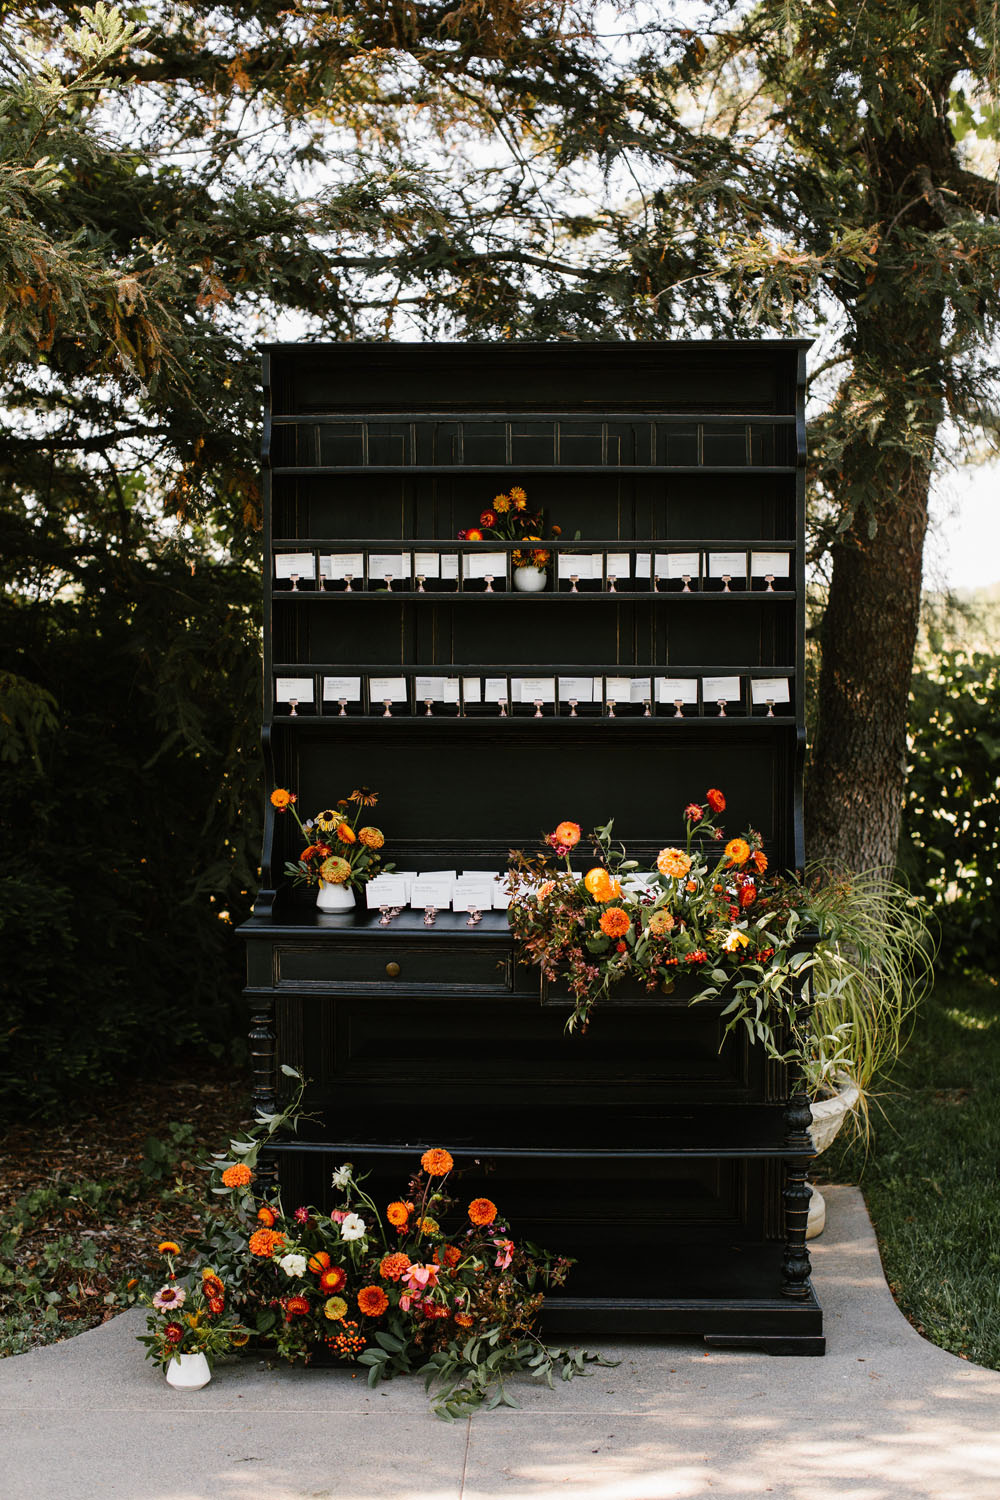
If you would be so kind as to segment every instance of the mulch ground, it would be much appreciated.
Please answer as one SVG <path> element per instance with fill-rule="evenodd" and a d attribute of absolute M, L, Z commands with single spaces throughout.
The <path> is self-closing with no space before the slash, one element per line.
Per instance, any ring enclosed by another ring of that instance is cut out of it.
<path fill-rule="evenodd" d="M 24 1328 L 37 1317 L 41 1342 L 96 1326 L 120 1310 L 126 1280 L 160 1263 L 154 1249 L 162 1238 L 179 1238 L 191 1216 L 191 1190 L 199 1191 L 205 1177 L 196 1168 L 211 1150 L 224 1150 L 230 1138 L 252 1122 L 246 1074 L 199 1060 L 151 1080 L 132 1081 L 104 1091 L 91 1107 L 60 1124 L 18 1125 L 0 1136 L 0 1314 Z M 24 1334 L 6 1352 L 24 1347 Z M 59 1294 L 58 1304 L 50 1302 L 49 1292 Z M 43 1324 L 45 1308 L 56 1307 Z"/>

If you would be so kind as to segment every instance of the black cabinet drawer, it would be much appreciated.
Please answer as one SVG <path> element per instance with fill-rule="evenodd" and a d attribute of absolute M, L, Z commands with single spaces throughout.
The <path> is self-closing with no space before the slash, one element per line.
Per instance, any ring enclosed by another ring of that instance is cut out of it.
<path fill-rule="evenodd" d="M 275 982 L 279 989 L 321 989 L 326 992 L 363 992 L 368 989 L 385 993 L 387 988 L 446 993 L 453 990 L 481 994 L 506 994 L 512 990 L 513 959 L 510 944 L 450 943 L 431 941 L 410 942 L 391 940 L 372 942 L 277 946 L 274 950 Z"/>

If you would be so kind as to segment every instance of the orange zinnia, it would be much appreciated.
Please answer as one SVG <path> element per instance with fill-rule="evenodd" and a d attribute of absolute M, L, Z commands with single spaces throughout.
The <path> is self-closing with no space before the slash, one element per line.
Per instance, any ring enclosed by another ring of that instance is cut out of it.
<path fill-rule="evenodd" d="M 612 885 L 611 878 L 607 870 L 600 867 L 594 867 L 585 874 L 584 881 L 585 888 L 596 901 L 604 902 L 612 898 Z"/>
<path fill-rule="evenodd" d="M 256 1231 L 250 1236 L 249 1243 L 250 1252 L 255 1255 L 266 1258 L 272 1258 L 274 1251 L 284 1246 L 284 1235 L 269 1228 L 263 1228 Z"/>
<path fill-rule="evenodd" d="M 406 1203 L 395 1201 L 387 1205 L 386 1216 L 390 1224 L 398 1228 L 404 1227 L 408 1221 L 409 1212 Z"/>
<path fill-rule="evenodd" d="M 747 842 L 741 838 L 733 838 L 725 847 L 725 853 L 730 864 L 740 866 L 746 863 L 750 856 L 750 848 Z"/>
<path fill-rule="evenodd" d="M 497 1206 L 490 1200 L 486 1198 L 477 1198 L 470 1203 L 468 1210 L 468 1217 L 474 1225 L 482 1227 L 491 1224 L 497 1216 Z"/>
<path fill-rule="evenodd" d="M 450 1172 L 455 1164 L 449 1152 L 442 1148 L 430 1148 L 421 1156 L 421 1166 L 431 1176 L 443 1176 Z"/>
<path fill-rule="evenodd" d="M 248 1185 L 252 1178 L 252 1172 L 246 1164 L 241 1162 L 233 1165 L 225 1169 L 222 1174 L 222 1184 L 227 1187 L 238 1187 Z"/>
<path fill-rule="evenodd" d="M 612 907 L 602 913 L 599 923 L 600 928 L 609 938 L 622 938 L 631 929 L 631 922 L 625 911 L 618 907 Z"/>
<path fill-rule="evenodd" d="M 656 862 L 657 868 L 661 874 L 678 879 L 683 879 L 688 875 L 692 862 L 689 856 L 677 848 L 666 848 L 660 851 Z"/>
<path fill-rule="evenodd" d="M 410 1257 L 403 1252 L 397 1252 L 384 1256 L 380 1263 L 379 1272 L 382 1278 L 397 1282 L 401 1276 L 411 1265 Z"/>
<path fill-rule="evenodd" d="M 288 806 L 296 801 L 295 795 L 284 789 L 276 789 L 271 793 L 270 800 L 273 806 L 279 810 L 285 810 Z"/>
<path fill-rule="evenodd" d="M 358 1308 L 365 1316 L 377 1317 L 385 1312 L 389 1304 L 386 1294 L 380 1287 L 372 1285 L 361 1289 L 358 1294 Z"/>
<path fill-rule="evenodd" d="M 563 821 L 556 828 L 553 836 L 556 842 L 570 848 L 574 847 L 579 843 L 581 836 L 581 829 L 579 824 L 569 821 Z"/>
<path fill-rule="evenodd" d="M 384 836 L 380 829 L 370 826 L 363 826 L 358 833 L 358 837 L 362 844 L 371 849 L 381 849 L 384 844 Z"/>

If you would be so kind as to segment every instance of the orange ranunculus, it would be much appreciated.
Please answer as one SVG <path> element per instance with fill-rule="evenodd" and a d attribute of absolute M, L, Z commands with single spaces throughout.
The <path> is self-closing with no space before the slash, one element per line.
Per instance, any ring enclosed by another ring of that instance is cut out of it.
<path fill-rule="evenodd" d="M 569 848 L 575 847 L 579 843 L 581 836 L 581 829 L 579 824 L 569 821 L 563 821 L 556 828 L 553 835 L 555 842 Z"/>
<path fill-rule="evenodd" d="M 750 847 L 744 839 L 738 837 L 729 841 L 724 848 L 729 864 L 737 866 L 741 866 L 746 863 L 750 856 Z"/>
<path fill-rule="evenodd" d="M 692 861 L 688 855 L 676 848 L 666 848 L 661 850 L 656 860 L 657 868 L 661 874 L 678 879 L 684 879 L 689 873 Z"/>
<path fill-rule="evenodd" d="M 468 1213 L 469 1218 L 474 1225 L 481 1227 L 491 1224 L 497 1216 L 497 1206 L 490 1200 L 486 1198 L 476 1198 L 469 1204 Z"/>
<path fill-rule="evenodd" d="M 453 1159 L 449 1152 L 442 1148 L 431 1148 L 424 1152 L 421 1158 L 421 1166 L 431 1176 L 443 1176 L 451 1171 L 454 1165 Z"/>
<path fill-rule="evenodd" d="M 257 1218 L 260 1223 L 266 1227 L 273 1228 L 277 1221 L 277 1216 L 272 1208 L 266 1204 L 262 1204 L 257 1213 Z"/>
<path fill-rule="evenodd" d="M 726 810 L 726 800 L 723 794 L 720 790 L 714 788 L 707 791 L 706 796 L 706 801 L 713 812 L 718 814 Z"/>
<path fill-rule="evenodd" d="M 611 878 L 607 870 L 601 867 L 594 867 L 585 874 L 584 884 L 587 891 L 596 901 L 605 902 L 612 898 L 612 885 Z"/>
<path fill-rule="evenodd" d="M 402 1251 L 385 1255 L 380 1262 L 379 1273 L 385 1279 L 397 1281 L 411 1264 L 410 1257 Z"/>
<path fill-rule="evenodd" d="M 381 1316 L 389 1306 L 389 1301 L 383 1289 L 377 1286 L 373 1285 L 361 1289 L 358 1293 L 358 1308 L 365 1316 L 374 1317 Z"/>
<path fill-rule="evenodd" d="M 280 811 L 284 810 L 291 804 L 297 800 L 295 795 L 284 789 L 275 789 L 270 796 L 270 800 L 273 806 Z"/>
<path fill-rule="evenodd" d="M 752 863 L 759 874 L 764 874 L 768 867 L 768 863 L 766 855 L 761 851 L 755 851 L 751 857 Z"/>
<path fill-rule="evenodd" d="M 320 1288 L 329 1293 L 335 1293 L 341 1290 L 346 1283 L 347 1277 L 342 1267 L 332 1265 L 322 1272 L 319 1279 Z"/>
<path fill-rule="evenodd" d="M 630 930 L 631 922 L 626 912 L 619 907 L 610 907 L 602 913 L 599 924 L 602 931 L 611 938 L 621 938 Z"/>
<path fill-rule="evenodd" d="M 394 1201 L 387 1206 L 386 1216 L 390 1224 L 398 1228 L 404 1227 L 408 1221 L 409 1211 L 406 1204 L 400 1201 Z"/>
<path fill-rule="evenodd" d="M 340 824 L 336 830 L 336 838 L 342 842 L 349 845 L 357 842 L 357 836 L 350 824 L 345 821 Z"/>
<path fill-rule="evenodd" d="M 244 1163 L 240 1162 L 226 1168 L 222 1174 L 222 1184 L 227 1187 L 237 1187 L 246 1186 L 252 1179 L 251 1169 Z"/>
<path fill-rule="evenodd" d="M 254 1255 L 266 1258 L 271 1258 L 275 1251 L 283 1247 L 285 1239 L 284 1235 L 269 1228 L 261 1228 L 251 1235 L 249 1241 L 250 1252 Z"/>

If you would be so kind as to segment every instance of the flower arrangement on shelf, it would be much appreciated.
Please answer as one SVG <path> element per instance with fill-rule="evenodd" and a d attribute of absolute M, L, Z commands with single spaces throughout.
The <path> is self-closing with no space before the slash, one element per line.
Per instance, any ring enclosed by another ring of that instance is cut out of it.
<path fill-rule="evenodd" d="M 173 1271 L 181 1247 L 171 1241 L 159 1248 L 170 1257 L 170 1277 L 151 1300 L 150 1333 L 141 1337 L 152 1357 L 165 1366 L 182 1339 L 212 1358 L 250 1342 L 291 1362 L 327 1354 L 367 1366 L 369 1385 L 411 1370 L 423 1375 L 437 1414 L 450 1420 L 480 1405 L 516 1404 L 505 1387 L 507 1376 L 519 1370 L 551 1384 L 555 1372 L 568 1379 L 599 1356 L 546 1346 L 534 1330 L 547 1287 L 561 1287 L 573 1262 L 517 1240 L 492 1199 L 454 1189 L 454 1159 L 444 1147 L 427 1148 L 398 1199 L 377 1203 L 350 1162 L 339 1167 L 331 1180 L 341 1199 L 331 1213 L 302 1205 L 287 1213 L 278 1196 L 255 1197 L 259 1153 L 275 1130 L 297 1123 L 305 1086 L 302 1076 L 287 1066 L 282 1071 L 299 1081 L 295 1099 L 281 1115 L 261 1115 L 257 1127 L 211 1160 L 209 1183 L 219 1207 L 200 1238 L 192 1243 L 186 1272 Z"/>
<path fill-rule="evenodd" d="M 381 865 L 384 835 L 380 829 L 361 820 L 364 815 L 377 805 L 379 794 L 364 786 L 352 791 L 350 795 L 303 822 L 295 806 L 297 796 L 282 787 L 273 791 L 269 800 L 279 813 L 290 811 L 298 826 L 305 844 L 298 860 L 286 862 L 285 873 L 294 883 L 320 887 L 361 888 L 382 869 L 391 871 L 392 865 Z"/>
<path fill-rule="evenodd" d="M 864 1094 L 877 1069 L 898 1056 L 915 999 L 929 985 L 933 953 L 923 903 L 881 875 L 835 879 L 816 869 L 805 877 L 773 875 L 756 829 L 728 839 L 718 821 L 726 807 L 725 794 L 713 787 L 702 802 L 686 805 L 684 847 L 663 847 L 652 871 L 642 873 L 622 845 L 612 845 L 612 822 L 592 833 L 593 866 L 578 874 L 570 858 L 583 839 L 578 823 L 560 822 L 536 858 L 512 850 L 508 882 L 511 899 L 508 916 L 522 962 L 537 965 L 548 981 L 565 983 L 574 1002 L 566 1030 L 586 1029 L 594 1005 L 625 979 L 670 994 L 680 974 L 696 975 L 699 986 L 690 1003 L 723 998 L 727 1032 L 740 1025 L 775 1059 L 798 1061 L 814 1094 L 831 1090 L 838 1075 L 846 1073 Z"/>
<path fill-rule="evenodd" d="M 512 565 L 515 570 L 531 569 L 543 572 L 550 562 L 551 554 L 544 546 L 545 523 L 543 510 L 529 511 L 526 491 L 520 486 L 514 485 L 508 492 L 496 495 L 490 506 L 481 513 L 478 526 L 457 532 L 458 541 L 479 541 L 491 539 L 520 542 L 524 544 L 512 552 Z M 560 526 L 552 525 L 549 529 L 552 540 L 559 538 L 562 533 Z"/>

